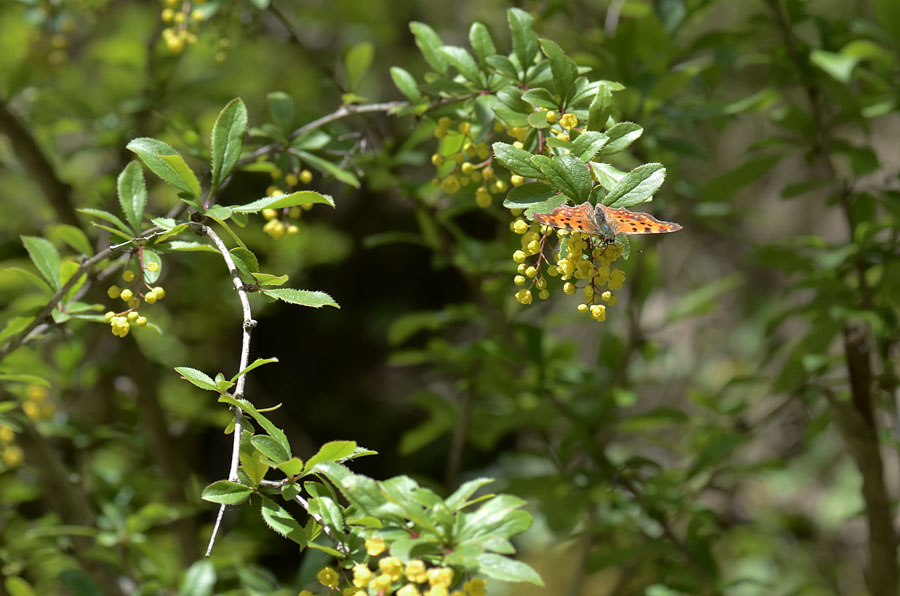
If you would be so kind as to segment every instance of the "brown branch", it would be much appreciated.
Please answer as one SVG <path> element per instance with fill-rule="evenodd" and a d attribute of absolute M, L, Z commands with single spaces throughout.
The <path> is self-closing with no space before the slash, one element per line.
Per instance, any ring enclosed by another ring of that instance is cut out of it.
<path fill-rule="evenodd" d="M 897 537 L 893 524 L 892 508 L 886 486 L 876 417 L 872 399 L 873 380 L 871 358 L 873 350 L 870 327 L 864 322 L 847 322 L 842 326 L 843 343 L 851 394 L 851 406 L 832 398 L 829 400 L 836 424 L 862 477 L 862 494 L 865 504 L 865 514 L 868 526 L 869 574 L 869 586 L 874 596 L 896 596 L 900 572 L 897 562 Z M 852 192 L 850 186 L 842 180 L 832 160 L 832 142 L 819 86 L 811 74 L 796 45 L 790 21 L 779 0 L 768 0 L 773 17 L 780 31 L 790 59 L 800 74 L 803 89 L 815 127 L 813 149 L 826 171 L 832 190 L 839 200 L 848 228 L 848 242 L 852 242 L 853 233 L 857 224 L 852 211 Z M 859 286 L 861 305 L 868 310 L 874 305 L 872 293 L 865 276 L 865 260 L 859 252 L 854 259 L 854 267 Z"/>
<path fill-rule="evenodd" d="M 0 132 L 8 136 L 12 145 L 14 153 L 35 182 L 39 185 L 44 195 L 62 222 L 81 228 L 82 224 L 79 220 L 72 201 L 72 187 L 58 178 L 52 164 L 31 133 L 9 110 L 7 104 L 0 99 Z"/>

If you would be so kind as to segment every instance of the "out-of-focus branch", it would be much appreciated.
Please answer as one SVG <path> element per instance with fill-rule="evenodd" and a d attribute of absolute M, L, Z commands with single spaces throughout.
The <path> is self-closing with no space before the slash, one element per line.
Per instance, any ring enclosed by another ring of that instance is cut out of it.
<path fill-rule="evenodd" d="M 851 396 L 851 406 L 832 398 L 829 400 L 835 421 L 863 480 L 862 493 L 868 527 L 869 573 L 869 586 L 873 596 L 896 596 L 900 572 L 897 561 L 897 536 L 894 528 L 890 499 L 885 482 L 878 427 L 872 396 L 873 378 L 871 360 L 874 349 L 869 325 L 864 322 L 846 322 L 842 327 L 843 342 Z M 832 141 L 820 87 L 810 72 L 808 64 L 798 49 L 789 18 L 779 0 L 768 0 L 773 19 L 781 33 L 789 57 L 800 77 L 801 83 L 815 127 L 815 135 L 812 148 L 825 170 L 833 193 L 839 200 L 847 224 L 850 242 L 857 224 L 851 206 L 853 196 L 851 188 L 840 176 L 832 160 Z M 862 254 L 857 254 L 853 261 L 858 284 L 861 307 L 869 309 L 873 308 L 873 296 L 865 275 L 865 262 Z"/>
<path fill-rule="evenodd" d="M 10 110 L 4 101 L 0 99 L 0 132 L 9 137 L 14 153 L 34 180 L 40 187 L 45 197 L 56 213 L 60 221 L 80 228 L 82 225 L 78 218 L 72 202 L 72 187 L 60 179 L 56 174 L 52 164 L 31 133 Z"/>

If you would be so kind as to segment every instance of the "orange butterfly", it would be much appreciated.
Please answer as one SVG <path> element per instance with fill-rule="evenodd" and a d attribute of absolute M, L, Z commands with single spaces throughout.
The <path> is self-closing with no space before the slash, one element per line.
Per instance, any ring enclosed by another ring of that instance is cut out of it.
<path fill-rule="evenodd" d="M 554 228 L 578 231 L 591 235 L 599 236 L 603 241 L 609 244 L 613 243 L 617 235 L 651 234 L 672 232 L 682 229 L 682 225 L 672 222 L 660 221 L 646 213 L 630 211 L 624 208 L 612 208 L 599 204 L 594 207 L 589 201 L 573 207 L 566 206 L 557 208 L 549 213 L 538 213 L 534 216 L 536 221 Z"/>

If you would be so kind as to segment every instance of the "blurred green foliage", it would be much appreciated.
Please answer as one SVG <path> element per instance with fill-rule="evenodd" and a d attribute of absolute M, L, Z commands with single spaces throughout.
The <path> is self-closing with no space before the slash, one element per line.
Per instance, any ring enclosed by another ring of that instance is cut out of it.
<path fill-rule="evenodd" d="M 449 194 L 429 181 L 445 174 L 429 158 L 457 150 L 435 139 L 433 118 L 373 111 L 337 120 L 299 140 L 298 155 L 244 164 L 217 196 L 222 206 L 252 203 L 272 185 L 285 189 L 295 156 L 314 178 L 295 187 L 334 196 L 335 210 L 319 206 L 288 222 L 298 231 L 275 240 L 261 217 L 251 216 L 239 234 L 266 273 L 290 275 L 290 286 L 325 290 L 342 309 L 300 309 L 253 294 L 253 355 L 280 360 L 248 375 L 246 395 L 258 408 L 284 404 L 269 416 L 290 437 L 293 453 L 306 460 L 331 440 L 350 440 L 381 453 L 352 463 L 353 471 L 379 479 L 402 474 L 445 497 L 461 482 L 489 474 L 503 491 L 525 499 L 536 524 L 516 541 L 520 557 L 540 572 L 546 588 L 490 583 L 489 594 L 672 595 L 893 594 L 898 585 L 893 500 L 898 496 L 898 284 L 900 13 L 896 0 L 615 1 L 522 2 L 540 37 L 553 40 L 593 79 L 621 83 L 610 112 L 616 122 L 638 122 L 644 135 L 609 163 L 620 171 L 659 162 L 668 172 L 652 211 L 685 227 L 678 234 L 634 240 L 619 301 L 600 326 L 574 310 L 575 299 L 561 294 L 524 308 L 513 299 L 519 236 L 508 230 L 514 217 L 499 205 L 477 206 L 474 184 Z M 254 147 L 264 145 L 340 108 L 395 100 L 426 89 L 435 65 L 423 57 L 408 23 L 425 23 L 447 44 L 468 48 L 470 22 L 481 21 L 503 54 L 512 46 L 502 2 L 195 2 L 184 25 L 163 22 L 165 3 L 19 0 L 0 4 L 0 261 L 0 346 L 8 342 L 46 302 L 30 254 L 53 270 L 53 251 L 32 237 L 47 237 L 65 261 L 117 241 L 75 209 L 120 211 L 116 177 L 136 155 L 125 148 L 136 137 L 154 137 L 177 149 L 196 173 L 208 170 L 208 142 L 221 107 L 237 96 L 246 102 Z M 220 255 L 186 251 L 164 259 L 165 301 L 147 307 L 161 334 L 145 328 L 116 339 L 105 326 L 75 318 L 48 325 L 0 362 L 0 473 L 2 591 L 9 594 L 293 594 L 315 583 L 328 555 L 297 547 L 266 529 L 254 504 L 230 509 L 210 560 L 200 561 L 216 512 L 200 499 L 203 487 L 226 476 L 231 437 L 221 435 L 233 414 L 171 370 L 176 366 L 237 372 L 240 346 L 241 310 Z M 148 215 L 162 217 L 180 203 L 176 190 L 148 174 Z M 80 301 L 104 304 L 116 270 L 95 274 Z"/>

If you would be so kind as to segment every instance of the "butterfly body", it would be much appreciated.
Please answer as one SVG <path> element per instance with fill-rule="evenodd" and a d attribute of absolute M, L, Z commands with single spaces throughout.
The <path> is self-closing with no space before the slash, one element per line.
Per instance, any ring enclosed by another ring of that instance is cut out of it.
<path fill-rule="evenodd" d="M 661 221 L 646 213 L 630 211 L 624 208 L 612 208 L 599 204 L 595 207 L 589 201 L 573 207 L 566 206 L 558 208 L 549 213 L 535 213 L 535 220 L 554 228 L 576 231 L 599 237 L 603 242 L 610 244 L 614 242 L 617 235 L 627 235 L 665 233 L 679 230 L 683 227 L 677 223 Z"/>

